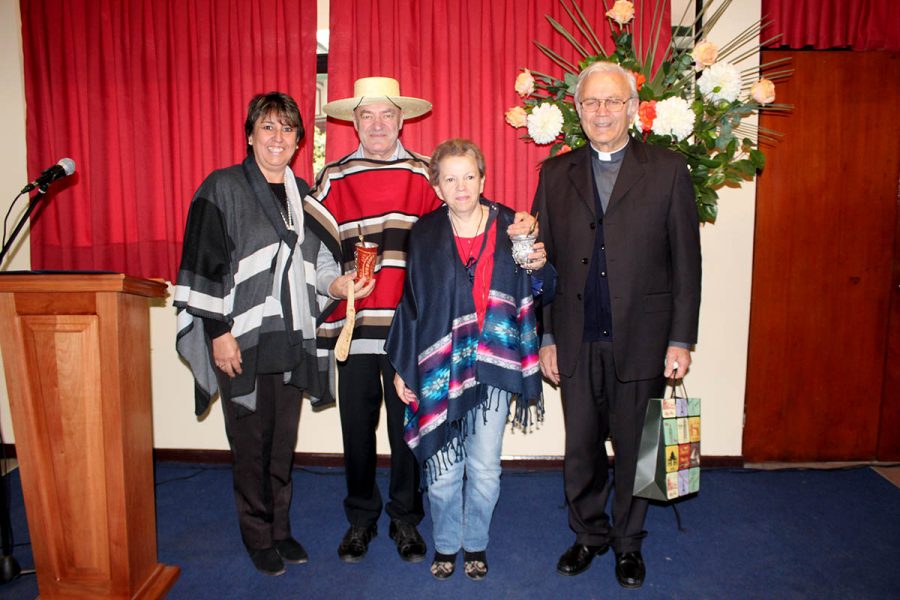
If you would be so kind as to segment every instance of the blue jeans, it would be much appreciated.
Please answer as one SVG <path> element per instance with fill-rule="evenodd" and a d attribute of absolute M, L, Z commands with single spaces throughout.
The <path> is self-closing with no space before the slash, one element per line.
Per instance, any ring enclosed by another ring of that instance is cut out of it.
<path fill-rule="evenodd" d="M 474 428 L 463 442 L 465 449 L 464 457 L 442 472 L 428 489 L 433 526 L 435 552 L 454 555 L 461 548 L 470 552 L 484 551 L 488 545 L 490 521 L 500 493 L 501 457 L 502 441 L 509 408 L 509 392 L 488 387 L 488 393 L 492 400 L 485 414 L 480 406 L 474 409 Z M 499 409 L 495 410 L 496 396 L 499 392 Z"/>

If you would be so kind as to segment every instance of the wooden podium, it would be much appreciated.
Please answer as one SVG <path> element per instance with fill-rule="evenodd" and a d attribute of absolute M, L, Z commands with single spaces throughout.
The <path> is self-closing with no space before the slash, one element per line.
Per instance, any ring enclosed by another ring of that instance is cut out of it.
<path fill-rule="evenodd" d="M 157 563 L 154 481 L 153 475 L 149 321 L 148 298 L 163 298 L 167 289 L 164 283 L 114 274 L 0 274 L 0 340 L 40 598 L 159 598 L 165 596 L 179 575 L 179 568 Z"/>

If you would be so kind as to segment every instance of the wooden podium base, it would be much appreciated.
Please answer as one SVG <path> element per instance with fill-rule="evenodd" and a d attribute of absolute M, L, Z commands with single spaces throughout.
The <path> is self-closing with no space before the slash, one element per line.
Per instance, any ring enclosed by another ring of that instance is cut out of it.
<path fill-rule="evenodd" d="M 163 598 L 173 586 L 180 574 L 180 569 L 177 567 L 158 564 L 155 570 L 145 582 L 143 586 L 132 598 L 138 600 Z"/>
<path fill-rule="evenodd" d="M 148 297 L 165 297 L 166 284 L 114 274 L 0 275 L 0 339 L 40 598 L 151 599 L 164 597 L 179 575 L 179 568 L 157 563 L 156 529 L 152 453 L 152 426 Z"/>

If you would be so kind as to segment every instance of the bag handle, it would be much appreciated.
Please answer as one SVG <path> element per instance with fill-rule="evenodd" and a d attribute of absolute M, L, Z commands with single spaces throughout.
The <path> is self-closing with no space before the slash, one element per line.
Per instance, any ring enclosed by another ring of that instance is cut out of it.
<path fill-rule="evenodd" d="M 671 385 L 672 390 L 670 398 L 675 399 L 676 397 L 676 392 L 678 385 L 677 383 L 678 379 L 677 375 L 678 369 L 676 366 L 673 370 L 672 376 L 668 380 L 668 385 Z M 686 389 L 683 378 L 681 380 L 681 387 L 684 394 L 684 398 L 688 397 Z"/>

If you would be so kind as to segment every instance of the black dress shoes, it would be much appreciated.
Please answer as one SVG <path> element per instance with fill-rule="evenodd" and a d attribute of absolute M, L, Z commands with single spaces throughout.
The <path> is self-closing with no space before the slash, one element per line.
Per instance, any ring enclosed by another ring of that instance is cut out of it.
<path fill-rule="evenodd" d="M 634 552 L 616 553 L 616 565 L 615 572 L 617 581 L 622 587 L 630 589 L 636 589 L 642 586 L 646 573 L 645 565 L 640 551 L 632 551 Z"/>
<path fill-rule="evenodd" d="M 369 541 L 377 535 L 377 528 L 376 524 L 372 524 L 366 527 L 351 526 L 345 534 L 338 548 L 338 555 L 343 562 L 353 563 L 360 562 L 367 553 Z"/>
<path fill-rule="evenodd" d="M 281 557 L 274 548 L 265 548 L 267 549 L 253 550 L 249 552 L 252 561 L 256 569 L 262 573 L 267 575 L 274 576 L 282 575 L 285 571 L 285 566 Z"/>
<path fill-rule="evenodd" d="M 274 547 L 277 553 L 285 563 L 296 564 L 306 563 L 308 560 L 308 554 L 302 545 L 291 536 L 283 540 L 276 541 Z"/>
<path fill-rule="evenodd" d="M 426 549 L 426 545 L 423 539 L 417 530 L 416 525 L 395 519 L 391 521 L 389 532 L 389 537 L 395 541 L 399 555 L 404 561 L 414 563 L 420 562 L 425 559 Z"/>
<path fill-rule="evenodd" d="M 584 572 L 589 566 L 594 556 L 598 556 L 604 554 L 609 548 L 608 544 L 597 546 L 590 546 L 576 543 L 564 552 L 560 558 L 557 565 L 557 572 L 563 575 L 574 576 Z"/>

